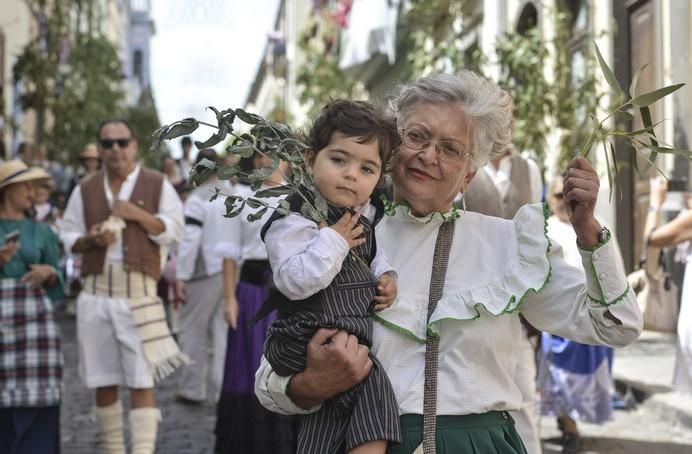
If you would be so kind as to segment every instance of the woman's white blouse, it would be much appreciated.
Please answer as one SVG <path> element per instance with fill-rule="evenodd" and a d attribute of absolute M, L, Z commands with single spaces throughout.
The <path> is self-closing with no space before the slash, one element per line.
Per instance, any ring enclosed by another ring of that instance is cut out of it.
<path fill-rule="evenodd" d="M 426 318 L 434 246 L 442 218 L 438 214 L 423 218 L 413 217 L 405 207 L 399 207 L 395 216 L 385 218 L 377 227 L 378 247 L 383 247 L 391 263 L 398 273 L 398 296 L 394 305 L 375 315 L 372 349 L 390 378 L 402 414 L 423 412 L 425 337 L 427 330 L 440 336 L 437 414 L 450 415 L 481 413 L 492 410 L 515 410 L 521 406 L 521 394 L 515 383 L 514 375 L 521 335 L 519 312 L 532 324 L 539 329 L 584 343 L 624 346 L 637 338 L 642 328 L 642 316 L 633 293 L 628 286 L 622 263 L 611 240 L 593 251 L 580 250 L 586 274 L 564 262 L 561 248 L 547 238 L 544 207 L 540 205 L 528 205 L 520 209 L 512 221 L 466 212 L 456 222 L 443 294 L 428 324 Z M 276 376 L 264 359 L 256 377 L 256 392 L 263 405 L 274 411 L 285 413 L 304 413 L 284 394 L 289 378 Z M 604 316 L 609 311 L 618 323 Z"/>

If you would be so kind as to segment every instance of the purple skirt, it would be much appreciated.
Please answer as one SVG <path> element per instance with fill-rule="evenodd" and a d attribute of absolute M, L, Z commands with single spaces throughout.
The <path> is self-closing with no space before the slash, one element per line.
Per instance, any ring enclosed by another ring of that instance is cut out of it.
<path fill-rule="evenodd" d="M 236 331 L 229 328 L 222 391 L 217 410 L 215 453 L 286 454 L 295 453 L 295 426 L 293 417 L 272 413 L 262 407 L 254 393 L 254 380 L 263 352 L 266 333 L 269 327 L 276 317 L 275 312 L 254 324 L 248 324 L 249 320 L 255 315 L 269 295 L 268 287 L 240 281 L 237 287 L 236 295 L 239 306 L 238 322 Z"/>

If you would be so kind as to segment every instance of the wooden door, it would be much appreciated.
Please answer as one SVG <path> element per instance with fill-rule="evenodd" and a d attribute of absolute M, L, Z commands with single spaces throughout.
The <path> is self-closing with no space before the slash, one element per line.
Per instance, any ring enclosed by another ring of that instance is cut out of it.
<path fill-rule="evenodd" d="M 656 29 L 654 5 L 653 1 L 648 0 L 643 2 L 635 2 L 629 9 L 629 71 L 631 79 L 638 69 L 645 65 L 648 65 L 639 78 L 637 92 L 642 93 L 657 89 L 657 75 L 656 71 L 658 67 L 656 51 Z M 652 174 L 653 168 L 646 172 L 647 164 L 646 158 L 642 156 L 637 156 L 639 167 L 642 172 L 638 174 L 633 165 L 630 170 L 632 174 L 632 238 L 633 258 L 636 262 L 640 256 L 643 238 L 643 230 L 649 202 L 649 178 Z M 635 130 L 643 127 L 640 114 L 637 109 L 632 126 Z M 660 114 L 654 104 L 651 108 L 653 122 L 660 120 Z"/>

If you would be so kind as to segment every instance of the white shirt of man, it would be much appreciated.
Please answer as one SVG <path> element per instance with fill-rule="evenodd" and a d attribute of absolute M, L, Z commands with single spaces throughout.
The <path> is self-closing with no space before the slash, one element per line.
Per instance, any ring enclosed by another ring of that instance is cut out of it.
<path fill-rule="evenodd" d="M 174 188 L 165 178 L 163 181 L 158 212 L 154 214 L 165 226 L 164 230 L 158 235 L 148 235 L 150 239 L 158 244 L 161 248 L 161 263 L 162 269 L 167 257 L 167 248 L 182 239 L 183 233 L 183 211 L 182 203 Z M 66 251 L 71 251 L 74 244 L 79 238 L 87 234 L 84 212 L 84 206 L 81 191 L 81 186 L 77 186 L 71 195 L 63 217 L 60 236 Z M 108 184 L 107 177 L 103 179 L 104 188 L 109 207 L 112 207 L 114 200 L 129 200 L 140 172 L 140 167 L 138 164 L 133 171 L 129 174 L 123 182 L 115 198 Z M 118 264 L 123 262 L 123 249 L 122 240 L 119 236 L 116 241 L 110 244 L 107 249 L 105 264 Z"/>

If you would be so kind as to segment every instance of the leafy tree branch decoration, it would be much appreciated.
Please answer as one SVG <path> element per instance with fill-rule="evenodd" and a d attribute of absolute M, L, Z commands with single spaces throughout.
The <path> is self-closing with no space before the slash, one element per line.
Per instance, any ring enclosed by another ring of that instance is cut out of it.
<path fill-rule="evenodd" d="M 223 141 L 230 135 L 233 139 L 226 151 L 241 158 L 250 158 L 256 153 L 271 159 L 271 164 L 248 172 L 244 171 L 239 164 L 220 166 L 206 159 L 202 161 L 194 167 L 191 179 L 193 185 L 198 186 L 215 173 L 219 179 L 225 180 L 241 176 L 248 182 L 255 193 L 250 198 L 231 194 L 223 194 L 217 187 L 211 197 L 211 201 L 221 196 L 225 197 L 226 217 L 234 217 L 240 215 L 246 206 L 260 210 L 248 215 L 247 219 L 252 222 L 258 220 L 270 209 L 286 214 L 290 213 L 288 202 L 284 200 L 277 200 L 275 197 L 295 193 L 300 195 L 303 199 L 301 210 L 302 215 L 319 223 L 326 221 L 328 207 L 326 199 L 318 193 L 314 194 L 314 202 L 306 198 L 301 188 L 312 185 L 312 180 L 305 167 L 305 151 L 308 147 L 290 127 L 283 123 L 270 121 L 258 115 L 239 109 L 219 110 L 213 107 L 208 108 L 215 113 L 217 125 L 192 118 L 187 118 L 162 127 L 154 132 L 152 146 L 158 148 L 163 141 L 190 134 L 203 124 L 217 130 L 206 141 L 195 141 L 196 148 L 201 149 L 211 147 Z M 263 190 L 261 184 L 278 169 L 286 183 Z M 249 132 L 240 133 L 233 127 L 236 119 L 250 126 Z M 287 163 L 288 171 L 284 172 L 280 166 L 281 160 Z"/>

